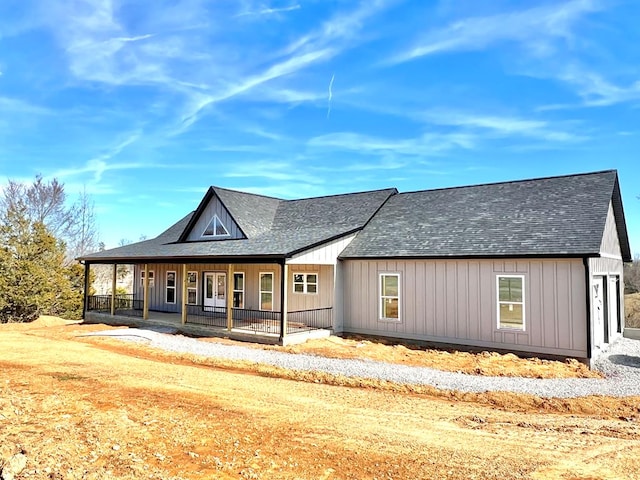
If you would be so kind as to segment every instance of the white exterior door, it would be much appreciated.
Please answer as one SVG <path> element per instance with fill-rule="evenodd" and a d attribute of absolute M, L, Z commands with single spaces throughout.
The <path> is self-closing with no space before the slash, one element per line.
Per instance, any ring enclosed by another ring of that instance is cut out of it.
<path fill-rule="evenodd" d="M 619 280 L 617 276 L 610 277 L 609 291 L 610 295 L 609 304 L 609 317 L 610 327 L 609 329 L 610 335 L 614 335 L 614 333 L 621 333 L 621 325 L 619 325 L 619 314 L 618 310 L 619 306 Z"/>
<path fill-rule="evenodd" d="M 592 286 L 593 292 L 592 298 L 593 304 L 593 330 L 594 347 L 599 347 L 603 345 L 605 328 L 604 321 L 605 317 L 604 306 L 604 286 L 602 277 L 594 277 Z"/>
<path fill-rule="evenodd" d="M 226 294 L 227 290 L 226 285 L 226 274 L 218 272 L 205 272 L 204 275 L 204 302 L 203 300 L 204 307 L 226 307 Z"/>

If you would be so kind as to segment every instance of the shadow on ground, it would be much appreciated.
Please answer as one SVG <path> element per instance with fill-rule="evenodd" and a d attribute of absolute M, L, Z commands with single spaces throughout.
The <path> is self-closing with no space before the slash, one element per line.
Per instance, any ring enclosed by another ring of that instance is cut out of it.
<path fill-rule="evenodd" d="M 609 358 L 610 362 L 619 365 L 640 368 L 640 357 L 628 355 L 620 354 L 618 355 L 610 355 Z"/>

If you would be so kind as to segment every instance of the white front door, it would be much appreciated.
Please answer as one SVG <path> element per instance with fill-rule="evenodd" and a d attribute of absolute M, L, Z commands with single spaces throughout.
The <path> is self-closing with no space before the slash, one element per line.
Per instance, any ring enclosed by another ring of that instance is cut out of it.
<path fill-rule="evenodd" d="M 226 285 L 226 274 L 218 272 L 204 272 L 204 307 L 226 307 L 226 294 L 227 290 Z"/>
<path fill-rule="evenodd" d="M 605 318 L 604 305 L 604 291 L 603 293 L 604 286 L 602 277 L 594 277 L 592 286 L 593 290 L 593 324 L 594 332 L 593 330 L 594 347 L 601 347 L 604 342 L 604 335 L 605 329 L 604 322 Z"/>

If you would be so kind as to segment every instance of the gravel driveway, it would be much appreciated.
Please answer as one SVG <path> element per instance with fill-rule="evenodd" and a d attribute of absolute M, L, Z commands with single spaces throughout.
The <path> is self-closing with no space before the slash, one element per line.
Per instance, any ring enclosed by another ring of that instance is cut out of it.
<path fill-rule="evenodd" d="M 168 351 L 231 360 L 242 360 L 294 370 L 313 370 L 352 377 L 372 378 L 406 384 L 429 385 L 439 389 L 469 392 L 504 391 L 531 394 L 543 397 L 556 397 L 567 398 L 591 395 L 622 396 L 640 395 L 640 340 L 621 339 L 596 363 L 595 368 L 604 373 L 607 378 L 601 379 L 538 379 L 514 377 L 490 377 L 443 371 L 422 367 L 414 367 L 368 360 L 346 359 L 337 359 L 305 354 L 296 354 L 231 345 L 205 342 L 175 334 L 176 330 L 164 326 L 152 329 L 134 328 L 96 332 L 87 335 L 107 336 L 129 341 L 143 342 L 152 347 Z"/>

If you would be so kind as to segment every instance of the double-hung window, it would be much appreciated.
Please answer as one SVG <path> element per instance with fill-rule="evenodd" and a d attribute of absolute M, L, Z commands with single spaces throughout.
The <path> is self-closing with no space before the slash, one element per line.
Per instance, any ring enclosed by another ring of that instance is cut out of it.
<path fill-rule="evenodd" d="M 234 272 L 233 277 L 233 308 L 244 308 L 244 272 Z"/>
<path fill-rule="evenodd" d="M 273 280 L 274 274 L 271 272 L 267 272 L 265 273 L 260 273 L 259 276 L 260 300 L 260 310 L 264 310 L 273 311 Z"/>
<path fill-rule="evenodd" d="M 198 275 L 196 271 L 188 271 L 187 274 L 187 304 L 193 305 L 197 304 L 197 283 Z"/>
<path fill-rule="evenodd" d="M 318 273 L 293 273 L 293 289 L 294 293 L 317 294 L 318 292 Z"/>
<path fill-rule="evenodd" d="M 154 288 L 154 273 L 153 269 L 148 271 L 149 277 L 149 289 Z M 140 275 L 140 286 L 144 289 L 145 271 L 141 270 Z"/>
<path fill-rule="evenodd" d="M 524 330 L 525 328 L 525 302 L 524 285 L 525 281 L 523 275 L 497 275 L 497 310 L 498 328 Z"/>
<path fill-rule="evenodd" d="M 167 304 L 176 304 L 176 271 L 166 271 L 166 289 L 165 300 Z"/>
<path fill-rule="evenodd" d="M 400 274 L 390 273 L 381 273 L 379 276 L 380 288 L 379 292 L 380 294 L 379 301 L 380 309 L 379 316 L 381 320 L 387 320 L 400 321 Z"/>

